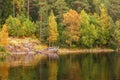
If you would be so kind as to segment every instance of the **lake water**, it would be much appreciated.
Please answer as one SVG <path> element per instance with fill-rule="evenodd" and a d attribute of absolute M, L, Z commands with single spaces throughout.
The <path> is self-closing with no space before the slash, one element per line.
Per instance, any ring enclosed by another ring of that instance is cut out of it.
<path fill-rule="evenodd" d="M 96 54 L 91 54 L 88 53 L 84 54 L 80 54 L 62 55 L 58 58 L 60 59 L 55 60 L 49 59 L 45 59 L 41 61 L 37 61 L 39 62 L 35 65 L 29 66 L 19 66 L 13 67 L 7 66 L 7 63 L 2 60 L 0 62 L 0 80 L 120 80 L 120 54 L 115 53 L 111 53 L 107 54 L 108 53 Z"/>

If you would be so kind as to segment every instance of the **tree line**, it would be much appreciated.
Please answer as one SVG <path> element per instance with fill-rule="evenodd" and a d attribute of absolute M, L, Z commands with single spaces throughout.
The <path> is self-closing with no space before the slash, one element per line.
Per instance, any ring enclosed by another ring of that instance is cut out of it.
<path fill-rule="evenodd" d="M 52 45 L 63 47 L 85 48 L 102 47 L 106 47 L 115 48 L 117 47 L 120 40 L 120 1 L 118 0 L 112 1 L 114 0 L 10 0 L 4 1 L 6 0 L 1 0 L 0 3 L 0 27 L 1 33 L 0 35 L 2 35 L 3 29 L 1 28 L 7 28 L 7 30 L 9 34 L 9 36 L 21 38 L 19 37 L 36 37 L 40 39 L 41 43 L 47 44 L 50 46 L 54 46 Z"/>

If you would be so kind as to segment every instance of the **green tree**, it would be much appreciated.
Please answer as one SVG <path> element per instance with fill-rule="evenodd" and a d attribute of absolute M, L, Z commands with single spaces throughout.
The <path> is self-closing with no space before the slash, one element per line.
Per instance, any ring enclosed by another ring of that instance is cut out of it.
<path fill-rule="evenodd" d="M 30 21 L 30 20 L 23 16 L 14 17 L 10 16 L 6 21 L 6 23 L 8 26 L 8 31 L 10 36 L 17 37 L 29 37 L 34 35 L 36 30 L 36 24 L 35 26 L 34 22 Z"/>
<path fill-rule="evenodd" d="M 20 33 L 21 34 L 20 30 L 21 28 L 21 23 L 19 19 L 18 18 L 14 18 L 11 16 L 10 15 L 6 21 L 7 26 L 8 25 L 7 29 L 8 28 L 9 35 L 15 37 L 15 36 L 18 37 Z"/>
<path fill-rule="evenodd" d="M 57 22 L 55 21 L 55 17 L 53 12 L 52 9 L 49 17 L 49 25 L 48 29 L 49 37 L 48 36 L 49 45 L 49 47 L 51 43 L 53 46 L 53 43 L 57 41 L 58 37 L 59 33 L 58 35 L 57 26 Z"/>
<path fill-rule="evenodd" d="M 111 16 L 114 21 L 119 20 L 120 18 L 119 14 L 120 16 L 120 3 L 119 5 L 120 1 L 120 0 L 109 0 L 109 1 L 106 5 L 106 6 L 108 10 L 109 15 Z"/>
<path fill-rule="evenodd" d="M 25 5 L 26 10 L 27 14 L 27 18 L 28 16 L 31 20 L 36 21 L 39 19 L 39 6 L 42 7 L 38 4 L 42 1 L 38 0 L 28 0 L 24 3 Z"/>
<path fill-rule="evenodd" d="M 120 37 L 120 20 L 116 21 L 114 26 L 112 27 L 111 32 L 112 37 L 116 46 L 119 47 Z"/>
<path fill-rule="evenodd" d="M 101 26 L 108 27 L 106 28 L 110 27 L 110 17 L 107 12 L 106 8 L 103 3 L 102 5 L 101 3 L 100 10 L 100 18 Z"/>
<path fill-rule="evenodd" d="M 83 9 L 80 14 L 82 23 L 81 24 L 81 29 L 80 33 L 81 31 L 80 43 L 85 47 L 93 47 L 93 46 L 95 42 L 95 39 L 96 41 L 98 35 L 97 34 L 96 26 L 94 24 L 90 24 L 90 17 Z"/>
<path fill-rule="evenodd" d="M 74 9 L 78 12 L 82 11 L 83 9 L 87 12 L 90 12 L 90 7 L 91 7 L 88 0 L 75 0 L 72 4 L 73 9 Z"/>
<path fill-rule="evenodd" d="M 56 16 L 57 16 L 59 24 L 60 23 L 62 23 L 63 18 L 63 14 L 67 12 L 69 8 L 67 6 L 66 2 L 63 0 L 57 0 L 54 5 L 55 7 Z"/>
<path fill-rule="evenodd" d="M 25 0 L 13 0 L 13 6 L 14 16 L 18 15 L 19 13 L 19 15 L 23 12 L 24 8 L 24 6 Z"/>
<path fill-rule="evenodd" d="M 79 14 L 74 10 L 70 9 L 68 12 L 63 15 L 64 19 L 63 21 L 66 26 L 65 33 L 67 37 L 66 43 L 67 42 L 68 43 L 70 47 L 72 47 L 72 43 L 73 41 L 77 42 L 79 40 L 80 34 L 80 20 L 81 22 Z"/>
<path fill-rule="evenodd" d="M 7 0 L 0 0 L 0 16 L 1 20 L 0 18 L 0 24 L 4 24 L 6 19 L 7 19 L 8 16 L 12 14 L 12 4 L 11 0 L 5 1 Z"/>
<path fill-rule="evenodd" d="M 99 34 L 98 37 L 97 43 L 100 45 L 98 46 L 103 45 L 105 46 L 109 40 L 110 34 L 110 24 L 111 26 L 110 22 L 111 24 L 111 19 L 109 15 L 108 16 L 107 11 L 104 5 L 102 4 L 100 8 L 100 16 L 98 16 L 98 20 L 97 18 L 99 26 L 97 27 L 98 33 Z"/>
<path fill-rule="evenodd" d="M 43 0 L 39 2 L 39 6 L 40 4 L 39 9 L 39 16 L 38 29 L 39 31 L 38 32 L 41 43 L 42 42 L 47 43 L 45 41 L 47 40 L 48 34 L 48 26 L 47 28 L 48 24 L 48 18 L 49 14 L 48 16 L 49 7 L 48 2 L 45 0 Z"/>
<path fill-rule="evenodd" d="M 36 31 L 36 24 L 28 19 L 26 19 L 22 24 L 21 28 L 22 26 L 21 30 L 21 32 L 22 30 L 21 35 L 27 37 L 34 36 Z"/>

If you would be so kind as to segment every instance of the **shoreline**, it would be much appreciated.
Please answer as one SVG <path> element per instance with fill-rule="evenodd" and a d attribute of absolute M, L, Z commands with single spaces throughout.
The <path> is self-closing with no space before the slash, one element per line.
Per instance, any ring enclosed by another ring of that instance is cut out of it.
<path fill-rule="evenodd" d="M 35 56 L 36 53 L 29 55 L 33 58 L 34 56 L 34 60 L 30 60 L 30 62 L 27 62 L 25 61 L 27 57 L 25 56 L 27 56 L 26 53 L 20 54 L 22 53 L 18 54 L 11 54 L 12 58 L 11 57 L 12 61 L 9 62 L 9 57 L 7 58 L 7 62 L 10 67 L 23 66 L 29 66 L 37 64 L 37 63 L 43 59 L 48 58 L 46 56 L 42 54 L 36 55 Z M 116 50 L 105 48 L 104 49 L 100 48 L 88 49 L 69 49 L 65 48 L 67 49 L 63 48 L 65 49 L 61 48 L 59 49 L 58 50 L 58 55 L 62 55 L 75 54 L 84 54 L 88 53 L 93 54 L 105 54 L 103 53 L 108 54 L 112 52 L 116 52 Z M 15 61 L 14 59 L 15 57 Z M 18 56 L 19 55 L 21 56 Z"/>
<path fill-rule="evenodd" d="M 102 53 L 106 53 L 115 52 L 116 50 L 111 49 L 107 48 L 103 49 L 101 48 L 87 49 L 62 49 L 62 48 L 58 50 L 58 54 L 61 54 L 59 55 L 64 54 L 74 54 L 79 53 L 80 54 L 89 53 L 93 53 L 97 54 L 100 53 L 98 54 Z"/>
<path fill-rule="evenodd" d="M 46 48 L 48 48 L 48 46 L 44 44 L 40 45 L 39 42 L 40 44 L 39 40 L 30 38 L 18 39 L 20 38 L 9 38 L 9 45 L 10 46 L 6 47 L 6 51 L 10 52 L 12 54 L 27 54 L 28 53 L 33 54 L 37 54 L 33 51 L 42 50 Z M 77 53 L 81 54 L 86 53 L 105 53 L 114 52 L 118 50 L 107 48 L 108 47 L 104 48 L 97 47 L 95 48 L 88 49 L 84 48 L 85 49 L 79 48 L 75 48 L 71 49 L 67 48 L 59 48 L 58 50 L 58 54 L 67 54 L 71 53 L 72 54 Z"/>

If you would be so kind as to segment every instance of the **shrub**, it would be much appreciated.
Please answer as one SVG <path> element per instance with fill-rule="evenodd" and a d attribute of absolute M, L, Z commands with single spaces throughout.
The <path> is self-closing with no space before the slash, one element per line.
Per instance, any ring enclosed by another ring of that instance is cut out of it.
<path fill-rule="evenodd" d="M 36 24 L 35 26 L 34 22 L 30 21 L 29 19 L 25 18 L 25 16 L 20 16 L 13 18 L 12 16 L 8 16 L 10 17 L 6 20 L 6 24 L 8 25 L 8 31 L 10 35 L 10 36 L 17 37 L 28 37 L 33 36 L 36 30 Z M 23 17 L 23 19 L 21 18 Z"/>
<path fill-rule="evenodd" d="M 32 22 L 28 19 L 27 18 L 25 22 L 23 22 L 22 27 L 22 31 L 23 35 L 21 36 L 32 36 L 34 33 L 35 35 L 36 27 L 35 23 Z"/>

